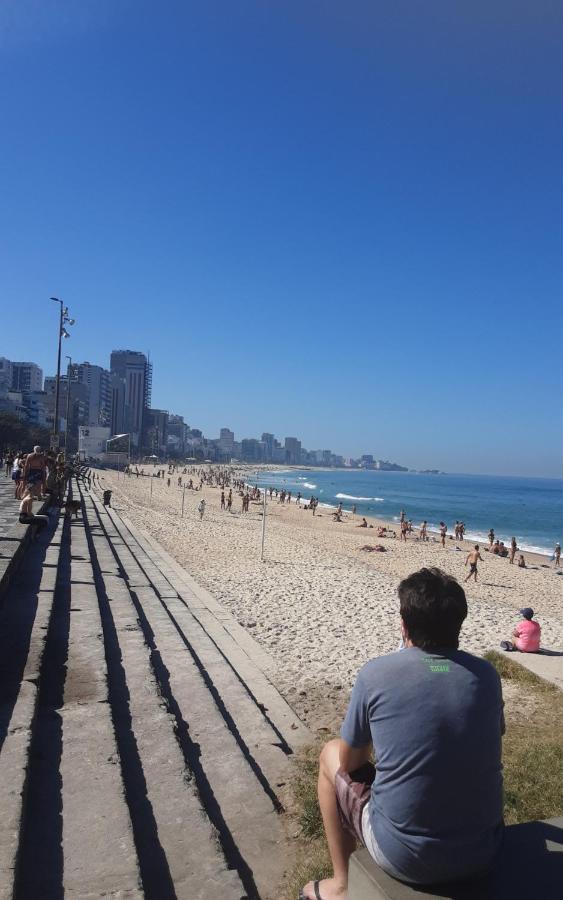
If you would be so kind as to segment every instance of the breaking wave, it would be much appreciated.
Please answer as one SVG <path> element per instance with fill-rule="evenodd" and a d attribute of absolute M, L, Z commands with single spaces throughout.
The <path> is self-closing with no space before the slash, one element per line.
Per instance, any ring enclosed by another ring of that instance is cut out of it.
<path fill-rule="evenodd" d="M 337 493 L 336 496 L 337 499 L 345 499 L 350 500 L 363 501 L 384 502 L 384 498 L 376 497 L 368 497 L 354 496 L 343 493 Z"/>

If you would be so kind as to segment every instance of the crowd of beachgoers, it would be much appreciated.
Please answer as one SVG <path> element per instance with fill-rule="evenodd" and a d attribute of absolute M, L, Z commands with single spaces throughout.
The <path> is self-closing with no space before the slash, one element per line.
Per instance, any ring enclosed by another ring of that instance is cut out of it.
<path fill-rule="evenodd" d="M 208 466 L 134 465 L 124 472 L 101 471 L 102 487 L 113 490 L 113 506 L 154 536 L 189 572 L 236 616 L 238 620 L 272 656 L 272 678 L 304 719 L 315 728 L 336 726 L 358 669 L 371 657 L 396 650 L 400 639 L 397 587 L 400 580 L 422 566 L 438 566 L 465 584 L 470 611 L 461 634 L 461 647 L 480 655 L 511 636 L 520 618 L 520 609 L 532 607 L 542 627 L 542 646 L 563 649 L 563 597 L 560 559 L 525 553 L 525 568 L 517 565 L 519 556 L 497 551 L 500 545 L 493 533 L 486 546 L 479 547 L 478 581 L 472 571 L 474 544 L 456 533 L 424 534 L 423 523 L 417 528 L 398 510 L 399 524 L 358 515 L 353 509 L 319 507 L 314 498 L 274 488 L 266 490 L 266 519 L 264 560 L 261 551 L 265 492 L 252 484 L 252 471 Z"/>

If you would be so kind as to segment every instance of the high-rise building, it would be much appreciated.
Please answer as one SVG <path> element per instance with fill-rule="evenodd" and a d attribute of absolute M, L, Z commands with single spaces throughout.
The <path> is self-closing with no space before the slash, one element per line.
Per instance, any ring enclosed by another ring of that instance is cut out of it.
<path fill-rule="evenodd" d="M 87 421 L 83 424 L 93 426 L 110 426 L 112 417 L 112 396 L 110 372 L 102 367 L 86 362 L 72 365 L 72 378 L 79 383 L 88 386 L 88 407 L 86 415 Z"/>
<path fill-rule="evenodd" d="M 259 462 L 263 460 L 264 446 L 261 442 L 255 439 L 243 439 L 241 442 L 241 455 L 243 460 L 250 462 Z"/>
<path fill-rule="evenodd" d="M 188 425 L 184 422 L 183 416 L 170 414 L 168 418 L 167 437 L 167 448 L 169 452 L 182 456 L 185 452 L 187 433 L 189 429 Z"/>
<path fill-rule="evenodd" d="M 0 356 L 0 393 L 5 393 L 11 390 L 13 373 L 12 372 L 12 362 L 6 358 Z"/>
<path fill-rule="evenodd" d="M 285 437 L 285 449 L 286 463 L 293 465 L 299 465 L 301 462 L 301 442 L 297 439 L 293 437 Z"/>
<path fill-rule="evenodd" d="M 110 370 L 112 375 L 116 376 L 124 382 L 124 404 L 123 431 L 131 434 L 132 443 L 139 446 L 142 439 L 145 410 L 150 408 L 152 388 L 152 366 L 145 355 L 139 351 L 121 350 L 115 350 L 111 352 L 110 363 Z"/>
<path fill-rule="evenodd" d="M 217 441 L 217 445 L 221 452 L 228 454 L 232 453 L 235 442 L 235 437 L 234 432 L 227 428 L 221 428 L 219 440 Z"/>
<path fill-rule="evenodd" d="M 43 387 L 43 371 L 37 364 L 30 362 L 16 362 L 12 361 L 12 378 L 11 389 L 17 391 L 42 391 Z"/>
<path fill-rule="evenodd" d="M 265 461 L 272 461 L 273 458 L 274 444 L 275 439 L 273 434 L 269 433 L 262 433 L 261 439 L 264 444 L 265 448 Z"/>
<path fill-rule="evenodd" d="M 161 455 L 166 453 L 167 445 L 167 439 L 168 421 L 169 415 L 168 411 L 156 409 L 146 409 L 144 415 L 144 421 L 145 429 L 143 435 L 143 446 L 152 454 Z"/>

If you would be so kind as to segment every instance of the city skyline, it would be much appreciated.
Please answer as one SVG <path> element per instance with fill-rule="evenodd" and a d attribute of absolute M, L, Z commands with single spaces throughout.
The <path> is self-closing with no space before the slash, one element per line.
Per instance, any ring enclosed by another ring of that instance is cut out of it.
<path fill-rule="evenodd" d="M 137 456 L 153 451 L 164 457 L 168 455 L 186 456 L 191 452 L 212 457 L 214 461 L 228 461 L 232 458 L 247 462 L 323 466 L 360 465 L 364 466 L 404 468 L 382 460 L 374 460 L 374 454 L 364 454 L 356 459 L 337 454 L 330 449 L 308 451 L 297 437 L 285 436 L 282 443 L 273 433 L 262 432 L 261 438 L 246 436 L 236 440 L 235 432 L 227 427 L 220 427 L 217 439 L 186 423 L 185 415 L 151 407 L 153 367 L 147 356 L 139 350 L 111 350 L 109 369 L 89 361 L 78 361 L 67 356 L 67 369 L 60 375 L 59 400 L 59 417 L 64 423 L 62 430 L 66 447 L 67 433 L 74 447 L 80 447 L 79 433 L 92 434 L 92 446 L 105 447 L 107 440 L 127 437 L 128 453 L 132 447 Z M 11 413 L 30 424 L 43 426 L 51 431 L 55 431 L 55 416 L 56 376 L 45 375 L 37 362 L 14 361 L 0 355 L 0 411 Z M 66 407 L 69 411 L 69 422 L 60 411 Z"/>
<path fill-rule="evenodd" d="M 433 15 L 401 0 L 389 7 L 352 0 L 345 12 L 336 4 L 283 4 L 173 3 L 164 17 L 149 2 L 65 6 L 44 4 L 39 27 L 25 3 L 0 12 L 3 35 L 2 75 L 12 86 L 4 100 L 2 256 L 0 291 L 6 305 L 40 327 L 34 357 L 46 372 L 53 372 L 56 306 L 48 299 L 53 293 L 68 303 L 78 323 L 64 352 L 95 362 L 102 347 L 135 347 L 148 354 L 158 370 L 151 403 L 182 412 L 210 435 L 229 422 L 238 434 L 299 434 L 307 447 L 336 447 L 345 457 L 373 451 L 411 467 L 482 473 L 563 476 L 563 424 L 557 410 L 562 332 L 563 135 L 553 111 L 560 108 L 562 7 L 545 0 L 527 8 L 502 3 L 492 12 L 438 0 Z M 29 334 L 14 326 L 6 352 L 11 359 L 29 359 Z"/>

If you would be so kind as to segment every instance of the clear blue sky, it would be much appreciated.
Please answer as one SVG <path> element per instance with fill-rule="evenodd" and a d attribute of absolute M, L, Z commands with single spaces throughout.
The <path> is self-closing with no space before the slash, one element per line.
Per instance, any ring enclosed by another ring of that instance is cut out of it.
<path fill-rule="evenodd" d="M 0 7 L 1 138 L 0 143 L 0 286 L 3 324 L 0 355 L 38 361 L 48 375 L 55 369 L 56 309 L 47 297 L 62 296 L 79 322 L 64 349 L 76 359 L 107 365 L 112 348 L 149 350 L 154 364 L 153 405 L 177 412 L 212 437 L 226 424 L 241 438 L 266 431 L 301 437 L 306 446 L 351 454 L 371 452 L 418 468 L 563 476 L 561 387 L 563 348 L 563 8 L 559 0 L 488 2 L 265 0 L 134 0 L 4 0 Z"/>

